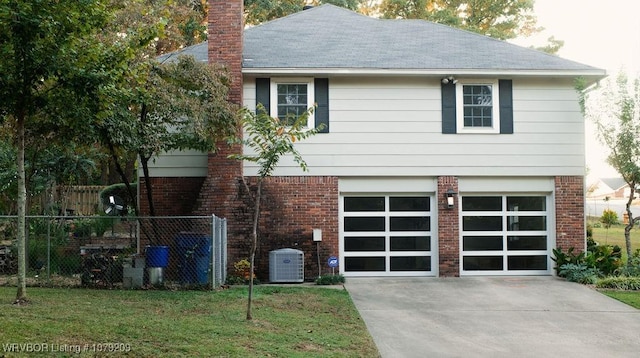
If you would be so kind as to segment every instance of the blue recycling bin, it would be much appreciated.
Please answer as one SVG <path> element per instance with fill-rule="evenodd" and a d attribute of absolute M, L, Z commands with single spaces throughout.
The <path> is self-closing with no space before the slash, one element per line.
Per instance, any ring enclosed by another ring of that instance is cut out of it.
<path fill-rule="evenodd" d="M 169 246 L 146 246 L 145 252 L 146 254 L 146 267 L 160 267 L 164 268 L 168 266 L 169 258 Z"/>
<path fill-rule="evenodd" d="M 211 257 L 211 239 L 204 235 L 193 233 L 179 233 L 175 239 L 179 270 L 179 281 L 183 284 L 207 284 L 208 282 Z"/>

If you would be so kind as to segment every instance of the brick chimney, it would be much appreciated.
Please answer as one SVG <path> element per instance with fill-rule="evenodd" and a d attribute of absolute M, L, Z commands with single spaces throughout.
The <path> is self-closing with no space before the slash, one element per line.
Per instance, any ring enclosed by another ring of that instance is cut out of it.
<path fill-rule="evenodd" d="M 242 105 L 242 61 L 243 39 L 243 0 L 209 0 L 208 23 L 208 55 L 209 63 L 219 63 L 225 65 L 231 73 L 233 81 L 232 87 L 230 95 L 230 100 L 239 105 Z"/>
<path fill-rule="evenodd" d="M 242 152 L 242 146 L 218 143 L 218 152 L 208 154 L 208 173 L 200 191 L 195 214 L 200 215 L 209 215 L 214 214 L 227 219 L 229 240 L 232 240 L 243 231 L 244 222 L 243 213 L 245 212 L 241 198 L 244 190 L 240 187 L 243 174 L 241 161 L 227 158 L 229 154 Z M 243 17 L 243 0 L 209 0 L 208 25 L 208 60 L 210 64 L 217 63 L 225 66 L 230 73 L 232 82 L 228 99 L 240 106 L 243 106 L 242 99 L 243 86 L 242 71 Z"/>

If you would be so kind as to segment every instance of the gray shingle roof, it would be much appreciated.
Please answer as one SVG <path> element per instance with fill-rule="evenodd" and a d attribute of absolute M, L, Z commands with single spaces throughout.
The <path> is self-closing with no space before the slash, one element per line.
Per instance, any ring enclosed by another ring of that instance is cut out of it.
<path fill-rule="evenodd" d="M 527 71 L 532 72 L 569 72 L 600 77 L 604 75 L 603 70 L 548 54 L 470 32 L 422 20 L 390 20 L 367 17 L 346 9 L 327 4 L 306 10 L 250 28 L 245 29 L 244 36 L 243 67 L 245 72 L 258 72 L 262 69 L 323 69 L 327 71 L 343 69 L 356 70 L 427 70 L 443 73 L 464 70 L 482 72 Z M 182 50 L 169 56 L 181 53 L 195 55 L 197 59 L 206 61 L 206 42 Z"/>

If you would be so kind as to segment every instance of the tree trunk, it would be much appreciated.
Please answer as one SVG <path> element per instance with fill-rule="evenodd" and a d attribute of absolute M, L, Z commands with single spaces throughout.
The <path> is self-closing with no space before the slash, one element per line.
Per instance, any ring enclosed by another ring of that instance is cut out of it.
<path fill-rule="evenodd" d="M 252 320 L 252 308 L 253 286 L 254 277 L 253 276 L 254 270 L 255 256 L 257 248 L 258 238 L 258 230 L 260 210 L 261 194 L 262 182 L 262 178 L 259 178 L 258 181 L 257 190 L 255 198 L 254 206 L 253 225 L 251 237 L 252 239 L 251 243 L 250 256 L 249 281 L 248 301 L 247 306 L 247 313 L 246 320 Z"/>
<path fill-rule="evenodd" d="M 18 288 L 15 302 L 18 304 L 27 300 L 26 287 L 26 270 L 27 266 L 26 253 L 26 191 L 25 168 L 25 115 L 19 115 L 17 119 L 17 142 L 18 150 L 17 158 L 18 180 L 18 216 L 17 239 L 18 261 Z"/>
<path fill-rule="evenodd" d="M 635 183 L 634 181 L 633 186 L 630 186 L 631 190 L 631 195 L 630 193 L 629 199 L 626 204 L 626 212 L 628 216 L 628 223 L 624 229 L 625 242 L 627 257 L 627 262 L 628 266 L 631 262 L 632 254 L 631 240 L 630 233 L 634 226 L 635 222 L 635 218 L 634 218 L 630 208 L 635 197 L 634 193 Z"/>

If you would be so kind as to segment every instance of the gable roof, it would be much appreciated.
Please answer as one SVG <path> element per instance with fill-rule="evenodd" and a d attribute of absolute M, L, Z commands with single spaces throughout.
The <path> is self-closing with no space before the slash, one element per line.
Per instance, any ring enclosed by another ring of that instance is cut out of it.
<path fill-rule="evenodd" d="M 618 190 L 628 185 L 623 178 L 619 177 L 612 177 L 610 178 L 600 178 L 600 181 L 606 185 L 613 190 Z"/>
<path fill-rule="evenodd" d="M 496 75 L 500 74 L 525 75 L 583 76 L 592 81 L 604 77 L 605 71 L 600 69 L 478 34 L 422 20 L 395 20 L 371 18 L 337 6 L 325 4 L 256 26 L 244 30 L 243 73 L 267 74 L 340 73 L 368 73 L 458 75 Z M 207 61 L 207 42 L 180 50 L 184 54 L 193 54 L 198 59 Z"/>

